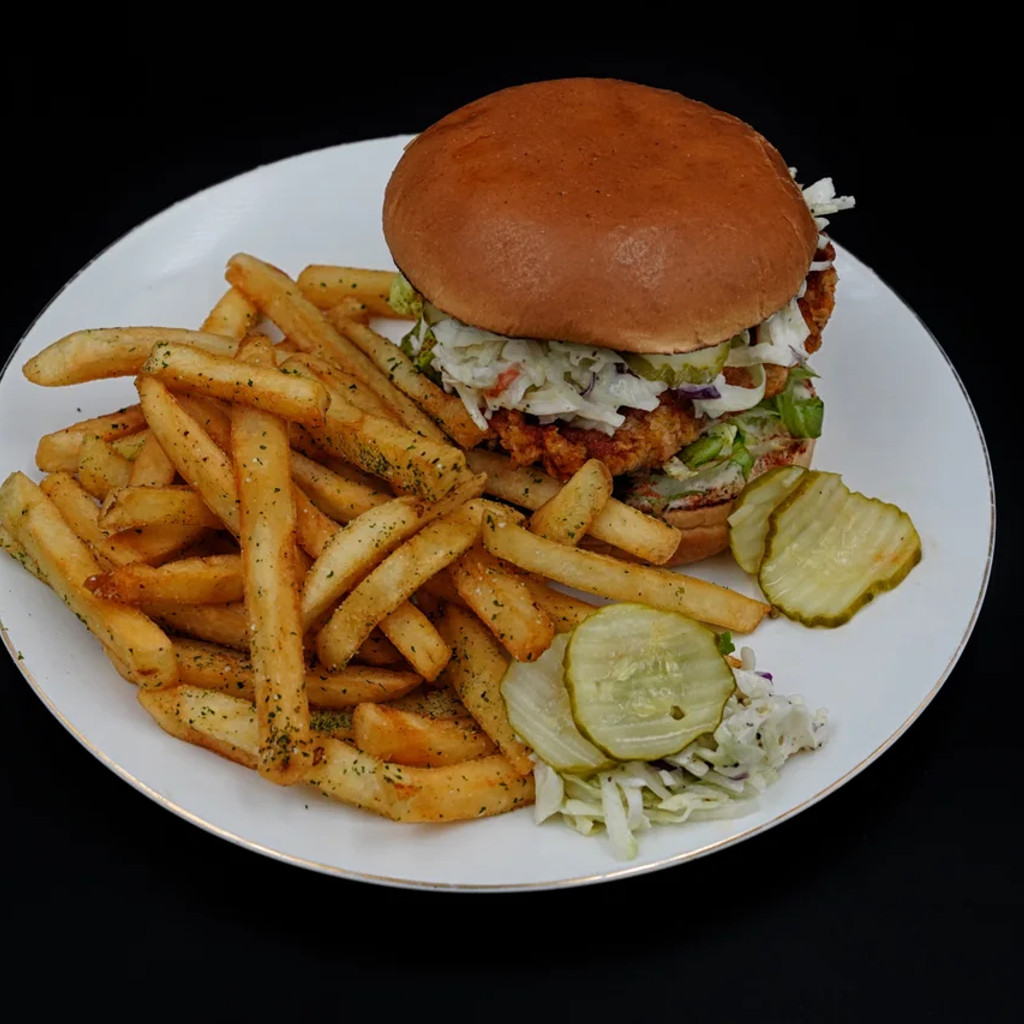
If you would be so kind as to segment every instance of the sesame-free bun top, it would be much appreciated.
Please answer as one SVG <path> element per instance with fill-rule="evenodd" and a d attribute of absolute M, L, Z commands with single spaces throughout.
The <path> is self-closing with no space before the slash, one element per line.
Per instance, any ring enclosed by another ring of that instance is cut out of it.
<path fill-rule="evenodd" d="M 385 193 L 382 228 L 396 266 L 429 301 L 458 320 L 504 335 L 575 342 L 637 352 L 685 352 L 718 343 L 770 316 L 796 295 L 816 250 L 818 230 L 782 156 L 760 134 L 739 119 L 676 93 L 613 79 L 576 78 L 531 83 L 494 92 L 447 115 L 410 142 L 392 174 Z"/>

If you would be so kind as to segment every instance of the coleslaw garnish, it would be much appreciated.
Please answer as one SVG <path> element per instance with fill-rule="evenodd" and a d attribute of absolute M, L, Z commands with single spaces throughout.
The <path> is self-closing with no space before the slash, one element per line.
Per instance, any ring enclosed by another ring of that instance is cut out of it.
<path fill-rule="evenodd" d="M 753 650 L 741 648 L 741 668 L 733 668 L 737 689 L 727 702 L 721 723 L 712 735 L 703 735 L 677 754 L 653 762 L 633 761 L 587 775 L 563 774 L 537 759 L 534 770 L 536 793 L 533 816 L 538 824 L 557 819 L 584 835 L 604 835 L 617 859 L 629 861 L 638 855 L 640 835 L 657 825 L 680 824 L 689 821 L 740 817 L 756 808 L 758 796 L 777 780 L 784 763 L 797 752 L 817 750 L 825 740 L 828 715 L 824 708 L 812 712 L 801 697 L 776 694 L 771 674 L 757 672 Z"/>

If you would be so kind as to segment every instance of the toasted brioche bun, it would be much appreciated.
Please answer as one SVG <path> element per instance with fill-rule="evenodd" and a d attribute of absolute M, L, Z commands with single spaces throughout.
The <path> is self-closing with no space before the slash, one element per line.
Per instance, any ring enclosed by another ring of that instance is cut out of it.
<path fill-rule="evenodd" d="M 665 565 L 678 565 L 698 561 L 727 550 L 729 546 L 728 517 L 734 509 L 738 493 L 724 495 L 713 491 L 700 497 L 700 503 L 690 508 L 671 510 L 662 517 L 683 533 L 676 552 Z M 785 449 L 755 462 L 747 482 L 775 467 L 783 465 L 798 465 L 809 469 L 814 449 L 814 439 L 800 439 Z"/>
<path fill-rule="evenodd" d="M 504 335 L 574 342 L 626 351 L 654 353 L 687 352 L 718 343 L 774 314 L 796 294 L 814 256 L 819 231 L 782 157 L 758 132 L 740 120 L 676 93 L 612 79 L 578 78 L 531 83 L 490 94 L 445 116 L 408 144 L 387 185 L 383 211 L 383 231 L 397 268 L 430 302 L 461 321 Z"/>

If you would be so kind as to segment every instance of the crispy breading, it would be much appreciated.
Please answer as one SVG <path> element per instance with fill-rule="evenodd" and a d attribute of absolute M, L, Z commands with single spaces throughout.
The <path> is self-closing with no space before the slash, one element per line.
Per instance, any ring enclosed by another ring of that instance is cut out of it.
<path fill-rule="evenodd" d="M 695 415 L 691 401 L 674 392 L 663 392 L 658 408 L 652 411 L 627 410 L 625 422 L 613 435 L 558 424 L 540 425 L 532 417 L 517 411 L 497 410 L 489 421 L 501 447 L 519 465 L 542 464 L 548 473 L 562 480 L 569 479 L 590 457 L 603 461 L 613 476 L 661 465 L 683 447 L 696 439 L 707 421 Z M 806 293 L 797 301 L 811 332 L 806 344 L 807 352 L 813 352 L 820 348 L 822 331 L 832 312 L 837 275 L 834 267 L 808 274 Z M 785 389 L 789 368 L 767 364 L 765 397 L 771 397 Z M 748 368 L 730 367 L 724 372 L 727 383 L 740 386 L 753 386 Z M 815 256 L 816 261 L 834 260 L 835 249 L 829 244 Z"/>

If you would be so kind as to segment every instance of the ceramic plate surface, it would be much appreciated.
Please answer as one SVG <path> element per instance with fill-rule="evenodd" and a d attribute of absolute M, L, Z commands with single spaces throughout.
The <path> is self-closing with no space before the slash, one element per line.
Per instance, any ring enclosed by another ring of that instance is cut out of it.
<path fill-rule="evenodd" d="M 752 812 L 741 818 L 654 829 L 642 835 L 636 861 L 616 862 L 603 838 L 584 838 L 558 822 L 535 826 L 530 809 L 483 821 L 443 826 L 402 826 L 326 800 L 307 788 L 279 789 L 249 771 L 162 733 L 108 663 L 99 646 L 56 597 L 9 558 L 0 557 L 0 615 L 5 641 L 40 698 L 83 745 L 127 781 L 186 820 L 252 850 L 317 871 L 390 885 L 467 889 L 548 888 L 594 882 L 677 864 L 755 835 L 815 803 L 872 761 L 917 717 L 946 679 L 970 634 L 986 587 L 994 541 L 994 498 L 988 457 L 976 416 L 954 370 L 928 329 L 872 271 L 838 246 L 838 305 L 814 362 L 826 408 L 825 431 L 816 448 L 815 467 L 839 472 L 852 488 L 896 503 L 911 514 L 922 538 L 923 560 L 897 590 L 881 596 L 839 630 L 809 630 L 784 620 L 766 621 L 749 640 L 761 668 L 772 671 L 778 692 L 801 694 L 812 707 L 829 709 L 829 739 L 819 751 L 794 757 Z M 120 239 L 71 280 L 34 323 L 0 378 L 0 474 L 20 468 L 38 480 L 33 454 L 39 435 L 135 401 L 135 391 L 126 379 L 44 390 L 25 381 L 20 368 L 31 355 L 73 329 L 127 325 L 198 326 L 225 288 L 224 264 L 235 251 L 250 252 L 296 275 L 308 263 L 392 267 L 380 228 L 382 190 L 407 138 L 397 137 L 330 148 L 262 167 L 180 202 Z M 749 579 L 723 556 L 694 567 L 693 573 L 756 595 Z M 948 467 L 956 465 L 958 487 L 948 487 Z"/>

